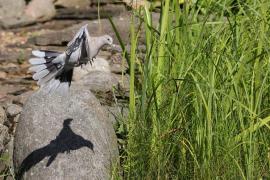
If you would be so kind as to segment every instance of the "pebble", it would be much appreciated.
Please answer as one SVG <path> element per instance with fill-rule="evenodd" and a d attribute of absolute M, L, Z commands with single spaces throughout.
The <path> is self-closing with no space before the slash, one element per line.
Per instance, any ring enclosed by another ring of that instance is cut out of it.
<path fill-rule="evenodd" d="M 15 96 L 13 101 L 14 101 L 15 104 L 20 104 L 21 105 L 25 104 L 25 103 L 30 96 L 35 92 L 33 91 L 30 91 L 26 92 L 18 96 Z"/>
<path fill-rule="evenodd" d="M 20 113 L 21 113 L 22 109 L 22 107 L 18 105 L 14 104 L 12 104 L 8 106 L 7 109 L 7 116 L 9 117 L 13 117 Z"/>
<path fill-rule="evenodd" d="M 0 73 L 0 78 L 6 79 L 5 78 L 7 77 L 7 73 L 2 71 Z"/>

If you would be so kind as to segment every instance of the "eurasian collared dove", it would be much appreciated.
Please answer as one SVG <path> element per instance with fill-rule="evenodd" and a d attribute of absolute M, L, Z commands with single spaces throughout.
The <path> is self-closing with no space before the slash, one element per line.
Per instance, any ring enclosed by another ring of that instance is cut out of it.
<path fill-rule="evenodd" d="M 28 60 L 32 65 L 29 69 L 29 71 L 34 72 L 33 79 L 38 81 L 37 83 L 42 88 L 49 92 L 59 89 L 66 92 L 68 90 L 71 83 L 73 72 L 73 68 L 87 63 L 88 62 L 92 63 L 93 60 L 96 56 L 101 48 L 105 45 L 112 45 L 113 39 L 109 35 L 105 35 L 97 37 L 91 37 L 88 32 L 87 25 L 84 25 L 75 35 L 72 40 L 68 43 L 67 48 L 64 52 L 49 51 L 37 50 L 31 51 L 34 57 Z"/>

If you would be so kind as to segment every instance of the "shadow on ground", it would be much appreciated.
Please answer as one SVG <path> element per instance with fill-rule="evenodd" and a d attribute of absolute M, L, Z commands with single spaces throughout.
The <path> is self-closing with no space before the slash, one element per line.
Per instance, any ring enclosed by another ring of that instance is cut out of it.
<path fill-rule="evenodd" d="M 16 179 L 20 179 L 23 177 L 24 173 L 31 169 L 34 166 L 44 159 L 44 158 L 48 156 L 49 157 L 48 161 L 46 165 L 47 167 L 51 165 L 52 163 L 56 158 L 59 153 L 70 153 L 71 150 L 75 150 L 79 149 L 83 147 L 87 147 L 93 151 L 93 147 L 94 147 L 91 141 L 85 139 L 81 136 L 74 133 L 71 129 L 70 124 L 73 119 L 65 119 L 63 123 L 63 127 L 58 136 L 47 145 L 43 147 L 36 150 L 35 150 L 26 157 L 21 164 L 18 172 L 16 176 Z"/>

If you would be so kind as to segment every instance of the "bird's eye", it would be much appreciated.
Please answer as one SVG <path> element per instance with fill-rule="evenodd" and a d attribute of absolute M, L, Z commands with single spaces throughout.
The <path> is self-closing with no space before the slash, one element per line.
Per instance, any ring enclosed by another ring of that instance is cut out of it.
<path fill-rule="evenodd" d="M 110 41 L 109 37 L 107 40 Z"/>

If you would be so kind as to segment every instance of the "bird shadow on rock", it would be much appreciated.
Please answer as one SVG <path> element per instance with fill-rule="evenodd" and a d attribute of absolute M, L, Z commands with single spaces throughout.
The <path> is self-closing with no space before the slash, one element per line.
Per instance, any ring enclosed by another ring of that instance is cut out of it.
<path fill-rule="evenodd" d="M 65 119 L 63 123 L 63 127 L 60 132 L 54 140 L 52 140 L 49 144 L 30 153 L 22 162 L 16 175 L 16 179 L 20 179 L 23 177 L 24 173 L 31 169 L 34 166 L 44 159 L 44 158 L 48 156 L 49 158 L 47 162 L 46 167 L 50 166 L 52 163 L 56 158 L 59 153 L 70 153 L 71 150 L 75 150 L 79 149 L 83 147 L 87 147 L 93 151 L 93 147 L 94 147 L 91 141 L 85 139 L 81 136 L 74 133 L 70 126 L 70 124 L 73 119 Z"/>

